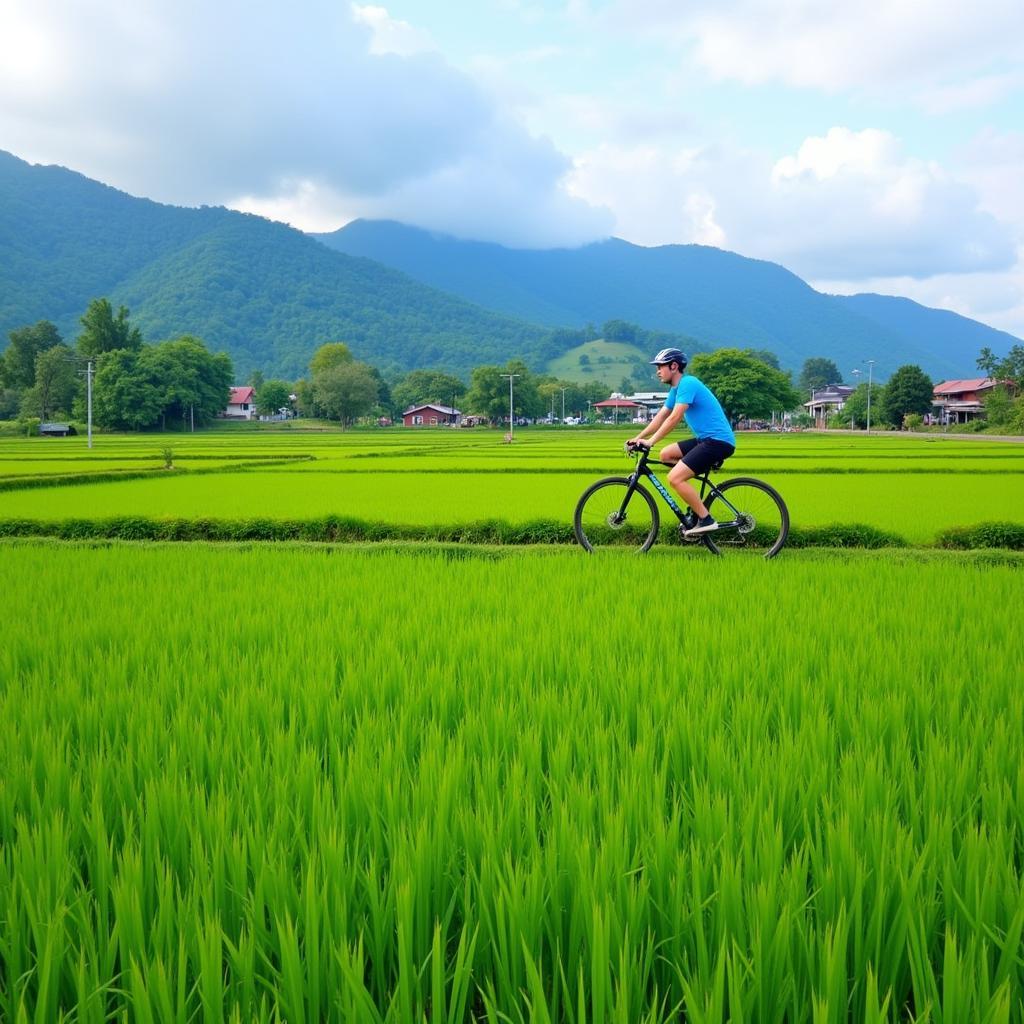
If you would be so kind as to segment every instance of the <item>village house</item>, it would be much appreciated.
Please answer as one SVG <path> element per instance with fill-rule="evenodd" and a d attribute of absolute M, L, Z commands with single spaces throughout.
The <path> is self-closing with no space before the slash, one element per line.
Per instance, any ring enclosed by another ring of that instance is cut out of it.
<path fill-rule="evenodd" d="M 627 400 L 639 407 L 637 413 L 634 417 L 634 421 L 648 422 L 663 407 L 668 395 L 667 391 L 654 391 L 650 392 L 639 392 L 626 396 Z"/>
<path fill-rule="evenodd" d="M 613 416 L 613 422 L 618 422 L 621 413 L 627 422 L 630 418 L 638 418 L 645 408 L 639 404 L 616 393 L 606 400 L 593 403 L 593 410 L 600 410 L 600 414 L 605 417 L 610 411 Z"/>
<path fill-rule="evenodd" d="M 411 407 L 402 413 L 403 426 L 410 427 L 419 427 L 445 425 L 461 425 L 463 413 L 452 407 L 434 404 L 425 404 Z"/>
<path fill-rule="evenodd" d="M 228 405 L 222 416 L 229 418 L 237 418 L 249 420 L 253 419 L 256 413 L 254 388 L 250 386 L 231 387 Z"/>
<path fill-rule="evenodd" d="M 838 384 L 828 384 L 825 388 L 813 390 L 811 400 L 802 404 L 809 414 L 814 419 L 816 427 L 822 428 L 826 427 L 831 416 L 842 411 L 848 398 L 855 388 Z"/>
<path fill-rule="evenodd" d="M 984 415 L 984 397 L 997 387 L 1004 387 L 1012 392 L 1017 389 L 1012 381 L 1003 381 L 989 377 L 944 381 L 933 388 L 933 406 L 938 422 L 943 425 L 967 423 Z"/>

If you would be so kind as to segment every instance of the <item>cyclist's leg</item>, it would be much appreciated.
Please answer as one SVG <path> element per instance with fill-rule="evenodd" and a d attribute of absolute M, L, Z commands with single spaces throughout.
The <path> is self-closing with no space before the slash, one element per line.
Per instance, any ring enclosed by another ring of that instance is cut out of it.
<path fill-rule="evenodd" d="M 707 515 L 707 510 L 694 487 L 688 483 L 700 470 L 700 450 L 702 442 L 696 438 L 690 438 L 673 445 L 666 446 L 666 454 L 673 448 L 678 451 L 678 456 L 673 460 L 674 464 L 667 477 L 669 483 L 686 504 L 700 517 Z M 669 461 L 663 457 L 663 461 Z"/>
<path fill-rule="evenodd" d="M 659 454 L 659 461 L 666 465 L 674 465 L 682 459 L 685 453 L 685 446 L 692 446 L 693 440 L 676 443 L 672 443 L 665 446 Z"/>
<path fill-rule="evenodd" d="M 688 482 L 696 475 L 693 469 L 684 461 L 680 461 L 673 466 L 668 475 L 668 481 L 675 491 L 697 516 L 703 519 L 708 515 L 708 511 L 695 488 Z"/>
<path fill-rule="evenodd" d="M 701 519 L 708 517 L 708 511 L 698 492 L 688 481 L 708 471 L 714 464 L 727 458 L 734 452 L 734 448 L 727 443 L 711 439 L 705 440 L 694 439 L 680 444 L 683 459 L 671 469 L 668 475 L 669 482 L 680 496 Z"/>

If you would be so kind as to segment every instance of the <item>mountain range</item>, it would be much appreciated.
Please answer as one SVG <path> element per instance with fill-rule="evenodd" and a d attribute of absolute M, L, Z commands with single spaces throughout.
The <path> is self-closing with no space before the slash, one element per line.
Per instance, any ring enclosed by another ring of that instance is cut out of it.
<path fill-rule="evenodd" d="M 327 341 L 346 340 L 356 355 L 389 372 L 431 366 L 465 375 L 475 365 L 521 357 L 538 370 L 595 333 L 591 326 L 618 319 L 652 330 L 688 336 L 695 350 L 731 345 L 772 350 L 785 368 L 797 370 L 808 356 L 829 356 L 844 374 L 871 358 L 881 379 L 904 362 L 919 363 L 933 378 L 970 376 L 982 346 L 1002 355 L 1020 339 L 950 312 L 926 308 L 906 299 L 874 295 L 836 296 L 821 294 L 781 266 L 706 246 L 678 245 L 645 248 L 614 238 L 575 249 L 519 250 L 454 238 L 387 221 L 356 221 L 331 234 L 307 235 L 285 225 L 221 208 L 184 209 L 136 198 L 63 168 L 33 165 L 0 150 L 0 348 L 9 330 L 45 318 L 55 322 L 70 342 L 77 335 L 79 318 L 91 299 L 102 296 L 129 307 L 133 321 L 150 341 L 191 333 L 233 357 L 240 380 L 252 369 L 291 378 L 304 374 L 315 348 Z"/>
<path fill-rule="evenodd" d="M 928 308 L 904 298 L 868 294 L 841 296 L 822 294 L 782 266 L 699 244 L 643 247 L 615 238 L 573 249 L 514 250 L 493 244 L 461 240 L 392 222 L 357 220 L 334 232 L 315 236 L 339 251 L 380 261 L 432 286 L 506 314 L 542 324 L 582 325 L 616 318 L 690 335 L 709 348 L 731 345 L 775 351 L 783 367 L 796 370 L 811 356 L 831 357 L 844 374 L 872 357 L 882 378 L 904 363 L 917 363 L 934 377 L 972 375 L 979 350 L 986 345 L 1001 355 L 1020 339 L 949 311 Z"/>

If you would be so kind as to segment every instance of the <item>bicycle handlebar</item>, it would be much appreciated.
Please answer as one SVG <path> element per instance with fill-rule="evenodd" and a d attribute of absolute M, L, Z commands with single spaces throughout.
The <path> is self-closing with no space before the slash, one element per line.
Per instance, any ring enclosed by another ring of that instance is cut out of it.
<path fill-rule="evenodd" d="M 643 454 L 650 455 L 653 447 L 642 442 L 635 442 L 627 441 L 624 445 L 624 449 L 628 455 L 635 456 L 638 454 Z"/>

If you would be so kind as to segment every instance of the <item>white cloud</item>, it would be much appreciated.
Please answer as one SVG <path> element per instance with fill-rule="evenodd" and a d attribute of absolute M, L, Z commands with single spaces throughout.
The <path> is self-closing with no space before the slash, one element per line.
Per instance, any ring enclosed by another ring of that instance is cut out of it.
<path fill-rule="evenodd" d="M 409 22 L 391 17 L 386 8 L 372 5 L 361 5 L 353 3 L 351 7 L 354 19 L 357 23 L 367 26 L 371 31 L 370 53 L 376 55 L 389 53 L 404 56 L 436 50 L 436 46 L 428 33 L 413 26 Z"/>
<path fill-rule="evenodd" d="M 1018 238 L 1024 239 L 1024 190 L 1021 186 L 1024 181 L 1024 132 L 997 132 L 991 129 L 985 129 L 977 134 L 957 155 L 958 174 L 978 191 L 982 208 L 1015 228 Z"/>
<path fill-rule="evenodd" d="M 560 217 L 566 217 L 564 240 L 600 236 L 608 216 L 568 197 L 560 183 L 570 163 L 549 144 L 536 141 L 518 122 L 501 114 L 494 101 L 467 75 L 449 66 L 438 53 L 415 52 L 426 38 L 378 7 L 351 9 L 328 0 L 308 0 L 300 14 L 236 0 L 212 4 L 191 0 L 172 7 L 158 0 L 140 0 L 128 10 L 115 0 L 96 0 L 85 7 L 71 0 L 7 0 L 0 11 L 0 39 L 16 50 L 23 39 L 49 60 L 53 74 L 29 79 L 23 65 L 0 65 L 0 145 L 30 160 L 62 163 L 133 193 L 182 204 L 233 202 L 307 226 L 323 227 L 321 218 L 332 209 L 397 216 L 415 194 L 458 212 L 462 227 L 525 241 L 525 225 L 536 224 L 545 240 L 559 239 Z M 525 187 L 514 189 L 507 180 L 509 167 L 516 167 Z M 539 225 L 538 208 L 552 219 Z"/>
<path fill-rule="evenodd" d="M 701 0 L 681 5 L 672 0 L 631 0 L 619 6 L 620 23 L 694 49 L 697 61 L 715 76 L 752 85 L 773 82 L 832 91 L 842 89 L 887 90 L 897 83 L 942 84 L 943 78 L 988 71 L 993 62 L 1018 62 L 1024 54 L 1024 9 L 1018 0 L 978 0 L 967 9 L 957 0 L 872 0 L 859 4 L 836 4 L 829 0 Z"/>
<path fill-rule="evenodd" d="M 780 262 L 806 278 L 851 280 L 902 275 L 921 279 L 939 274 L 1006 270 L 1015 260 L 1015 233 L 980 207 L 979 191 L 933 164 L 906 155 L 895 137 L 873 129 L 858 133 L 838 126 L 824 136 L 807 139 L 796 153 L 773 163 L 765 154 L 722 146 L 687 149 L 666 146 L 628 147 L 601 146 L 578 160 L 571 180 L 574 195 L 615 209 L 616 233 L 645 245 L 697 240 L 721 245 L 748 255 Z"/>

